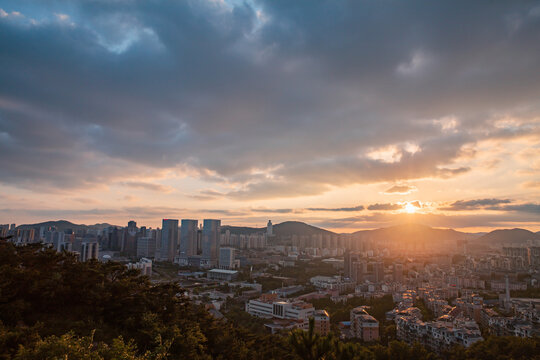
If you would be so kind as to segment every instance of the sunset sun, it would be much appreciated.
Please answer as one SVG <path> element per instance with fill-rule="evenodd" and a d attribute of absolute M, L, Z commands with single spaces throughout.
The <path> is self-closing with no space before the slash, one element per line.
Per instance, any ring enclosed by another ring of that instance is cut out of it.
<path fill-rule="evenodd" d="M 405 212 L 411 214 L 415 213 L 418 208 L 414 205 L 411 203 L 407 203 L 404 207 Z"/>

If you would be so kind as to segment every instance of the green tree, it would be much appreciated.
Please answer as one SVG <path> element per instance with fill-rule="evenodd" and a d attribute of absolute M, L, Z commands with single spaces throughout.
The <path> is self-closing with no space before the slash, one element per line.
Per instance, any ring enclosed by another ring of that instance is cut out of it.
<path fill-rule="evenodd" d="M 312 317 L 309 321 L 309 327 L 307 332 L 300 329 L 292 331 L 290 337 L 290 343 L 294 351 L 299 358 L 305 360 L 310 360 L 327 359 L 333 350 L 333 342 L 331 338 L 327 337 L 321 337 L 314 332 L 314 321 Z"/>

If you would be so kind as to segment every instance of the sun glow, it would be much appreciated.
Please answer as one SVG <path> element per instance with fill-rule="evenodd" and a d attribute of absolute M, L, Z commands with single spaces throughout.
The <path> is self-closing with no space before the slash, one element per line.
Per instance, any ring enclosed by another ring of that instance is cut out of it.
<path fill-rule="evenodd" d="M 411 214 L 415 213 L 417 209 L 417 207 L 411 203 L 406 203 L 404 207 L 405 212 Z"/>

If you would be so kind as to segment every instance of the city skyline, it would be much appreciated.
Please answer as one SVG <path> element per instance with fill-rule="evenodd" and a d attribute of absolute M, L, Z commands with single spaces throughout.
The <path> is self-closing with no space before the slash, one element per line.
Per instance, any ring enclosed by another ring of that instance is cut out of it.
<path fill-rule="evenodd" d="M 0 223 L 31 223 L 62 219 L 85 224 L 106 222 L 121 226 L 131 220 L 157 228 L 164 219 L 221 219 L 223 224 L 265 227 L 267 222 L 300 221 L 340 233 L 412 223 L 472 232 L 517 227 L 540 232 L 540 45 L 540 6 L 533 2 L 355 2 L 332 4 L 325 2 L 208 1 L 186 2 L 50 2 L 0 0 L 0 125 Z"/>

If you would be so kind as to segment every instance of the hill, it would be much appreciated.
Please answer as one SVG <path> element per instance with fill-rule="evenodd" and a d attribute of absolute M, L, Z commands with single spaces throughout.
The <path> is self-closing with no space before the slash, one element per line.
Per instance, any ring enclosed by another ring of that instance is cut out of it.
<path fill-rule="evenodd" d="M 321 228 L 320 228 L 307 224 L 303 222 L 295 221 L 287 221 L 282 223 L 273 225 L 273 231 L 275 235 L 280 236 L 305 235 L 320 234 L 318 233 L 327 234 L 336 234 L 332 232 Z M 225 225 L 221 227 L 222 231 L 230 230 L 231 233 L 238 234 L 246 234 L 266 232 L 266 227 L 262 228 L 244 227 Z"/>
<path fill-rule="evenodd" d="M 540 240 L 540 234 L 532 232 L 525 229 L 516 228 L 512 229 L 503 229 L 495 230 L 484 235 L 480 237 L 477 241 L 485 245 L 496 245 L 500 246 L 508 244 L 509 245 L 518 245 L 525 244 L 529 240 Z"/>
<path fill-rule="evenodd" d="M 469 240 L 469 239 L 477 237 L 473 234 L 465 233 L 450 229 L 442 229 L 432 228 L 428 226 L 417 224 L 405 224 L 372 230 L 364 230 L 353 233 L 360 239 L 376 241 L 400 241 L 404 239 L 414 239 L 420 241 L 430 241 L 435 239 L 441 241 Z"/>
<path fill-rule="evenodd" d="M 266 228 L 262 228 L 244 227 L 238 226 L 224 225 L 221 227 L 221 231 L 224 232 L 227 230 L 234 234 L 250 234 L 255 233 L 266 232 Z"/>
<path fill-rule="evenodd" d="M 294 221 L 288 221 L 273 226 L 273 230 L 276 235 L 281 236 L 303 235 L 324 234 L 336 234 L 332 232 L 321 228 L 319 228 L 302 222 Z"/>
<path fill-rule="evenodd" d="M 100 230 L 107 227 L 115 226 L 107 223 L 102 223 L 91 225 L 79 224 L 75 224 L 69 221 L 65 220 L 58 220 L 56 221 L 49 221 L 33 224 L 25 224 L 17 226 L 17 229 L 28 229 L 44 227 L 46 228 L 51 227 L 55 227 L 59 231 L 64 231 L 67 229 L 72 229 L 73 231 L 84 230 Z"/>

